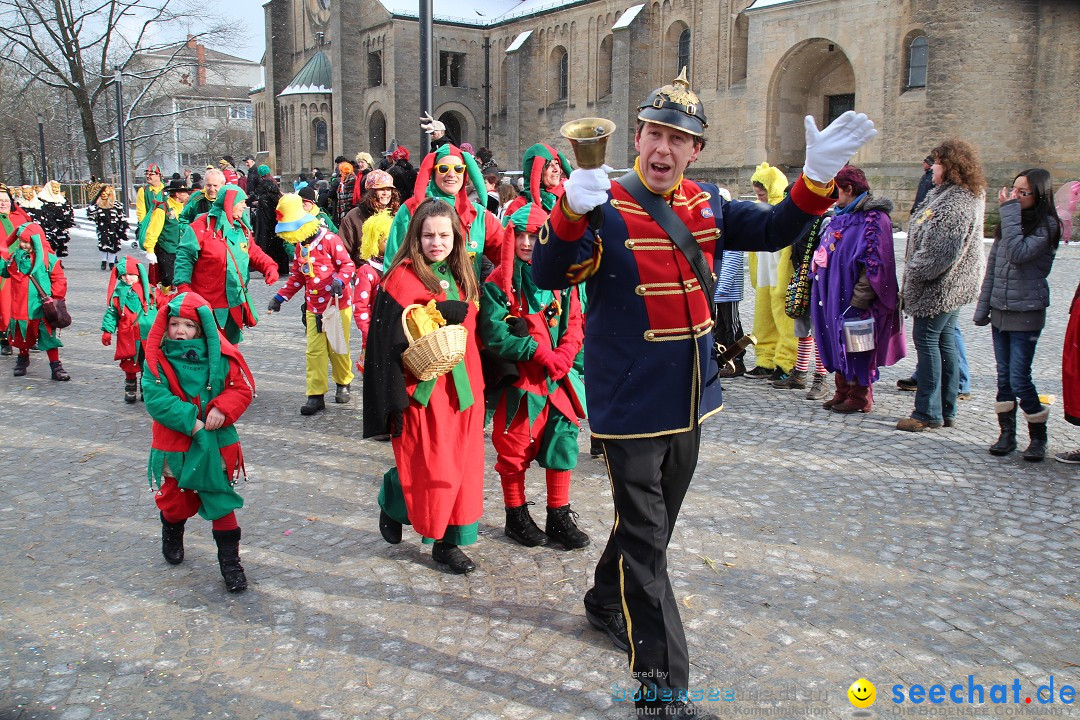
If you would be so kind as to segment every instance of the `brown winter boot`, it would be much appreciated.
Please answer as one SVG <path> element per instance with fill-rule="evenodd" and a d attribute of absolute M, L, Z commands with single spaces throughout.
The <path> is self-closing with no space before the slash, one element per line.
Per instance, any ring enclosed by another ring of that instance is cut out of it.
<path fill-rule="evenodd" d="M 831 410 L 836 413 L 847 414 L 858 412 L 863 413 L 869 413 L 872 409 L 872 395 L 870 387 L 858 385 L 857 383 L 849 383 L 847 398 L 841 403 L 832 406 Z"/>
<path fill-rule="evenodd" d="M 847 399 L 849 386 L 843 374 L 837 371 L 834 376 L 835 387 L 836 387 L 834 395 L 831 399 L 823 403 L 822 407 L 826 409 L 830 409 L 834 406 L 842 403 Z"/>

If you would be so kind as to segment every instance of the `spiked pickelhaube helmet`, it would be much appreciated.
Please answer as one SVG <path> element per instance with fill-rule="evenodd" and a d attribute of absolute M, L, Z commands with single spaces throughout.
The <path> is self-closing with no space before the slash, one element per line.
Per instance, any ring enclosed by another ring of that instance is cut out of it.
<path fill-rule="evenodd" d="M 690 89 L 684 66 L 678 77 L 669 84 L 654 90 L 639 107 L 638 120 L 668 126 L 701 138 L 708 125 L 699 97 Z"/>

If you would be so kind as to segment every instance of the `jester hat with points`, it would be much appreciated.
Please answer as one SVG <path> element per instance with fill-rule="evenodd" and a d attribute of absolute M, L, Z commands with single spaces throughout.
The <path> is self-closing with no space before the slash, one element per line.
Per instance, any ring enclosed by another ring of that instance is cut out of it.
<path fill-rule="evenodd" d="M 153 298 L 146 268 L 131 256 L 126 256 L 122 264 L 118 263 L 114 266 L 109 279 L 107 297 L 111 299 L 123 290 L 125 283 L 120 282 L 121 276 L 130 274 L 137 275 L 139 279 L 137 285 L 131 286 L 131 290 L 139 299 L 144 311 L 151 309 Z"/>
<path fill-rule="evenodd" d="M 146 357 L 146 367 L 155 378 L 160 380 L 163 371 L 175 394 L 179 388 L 176 370 L 165 357 L 161 347 L 171 317 L 182 317 L 196 322 L 201 328 L 206 343 L 209 368 L 208 388 L 210 395 L 205 400 L 215 397 L 223 391 L 227 376 L 227 368 L 222 360 L 224 356 L 237 363 L 254 393 L 255 385 L 251 371 L 238 349 L 221 334 L 215 321 L 212 309 L 203 297 L 193 292 L 179 293 L 169 300 L 159 311 L 153 325 L 150 329 L 145 347 Z"/>
<path fill-rule="evenodd" d="M 509 219 L 510 223 L 516 232 L 524 232 L 537 235 L 548 220 L 549 213 L 535 203 L 527 203 L 512 214 Z M 499 266 L 494 270 L 490 279 L 510 298 L 514 296 L 512 286 L 516 255 L 516 242 L 504 242 L 502 246 Z"/>
<path fill-rule="evenodd" d="M 219 230 L 224 233 L 230 230 L 240 230 L 241 226 L 250 231 L 247 214 L 242 215 L 240 219 L 234 221 L 232 217 L 234 207 L 238 204 L 247 200 L 246 192 L 238 186 L 233 184 L 226 184 L 219 190 L 212 206 L 208 212 L 208 224 L 212 230 Z"/>
<path fill-rule="evenodd" d="M 453 156 L 461 157 L 470 182 L 477 192 L 479 205 L 486 206 L 487 200 L 487 191 L 483 176 L 472 154 L 465 152 L 455 145 L 448 143 L 441 146 L 434 152 L 426 155 L 418 171 L 413 197 L 406 201 L 410 214 L 414 214 L 419 204 L 429 197 L 451 200 L 451 198 L 439 189 L 434 178 L 435 166 L 446 157 Z M 452 200 L 464 228 L 469 228 L 477 213 L 468 196 L 467 183 L 463 183 L 457 194 Z"/>
<path fill-rule="evenodd" d="M 549 212 L 553 209 L 558 198 L 562 193 L 562 184 L 569 175 L 572 169 L 568 160 L 563 154 L 547 144 L 537 143 L 528 148 L 523 155 L 523 171 L 526 175 L 526 185 L 523 193 L 531 203 L 539 203 L 543 209 Z M 543 184 L 543 175 L 546 164 L 553 161 L 558 162 L 562 170 L 563 179 L 559 186 L 552 191 L 547 189 Z"/>

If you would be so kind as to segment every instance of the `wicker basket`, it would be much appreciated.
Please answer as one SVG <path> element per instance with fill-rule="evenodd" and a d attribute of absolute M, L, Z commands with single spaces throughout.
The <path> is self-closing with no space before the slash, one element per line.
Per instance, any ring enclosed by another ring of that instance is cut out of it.
<path fill-rule="evenodd" d="M 402 326 L 409 345 L 402 355 L 403 364 L 411 373 L 421 381 L 431 380 L 448 372 L 465 357 L 468 330 L 460 324 L 452 324 L 441 327 L 419 338 L 413 338 L 407 324 L 407 316 L 412 310 L 424 306 L 417 304 L 406 306 L 402 314 Z"/>

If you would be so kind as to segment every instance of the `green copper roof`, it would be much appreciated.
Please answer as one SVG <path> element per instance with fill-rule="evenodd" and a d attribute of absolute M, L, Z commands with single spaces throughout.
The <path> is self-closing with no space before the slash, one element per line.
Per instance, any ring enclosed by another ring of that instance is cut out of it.
<path fill-rule="evenodd" d="M 294 77 L 287 87 L 280 93 L 278 97 L 289 95 L 304 94 L 330 94 L 332 90 L 332 74 L 331 63 L 325 52 L 320 51 L 313 55 Z"/>

